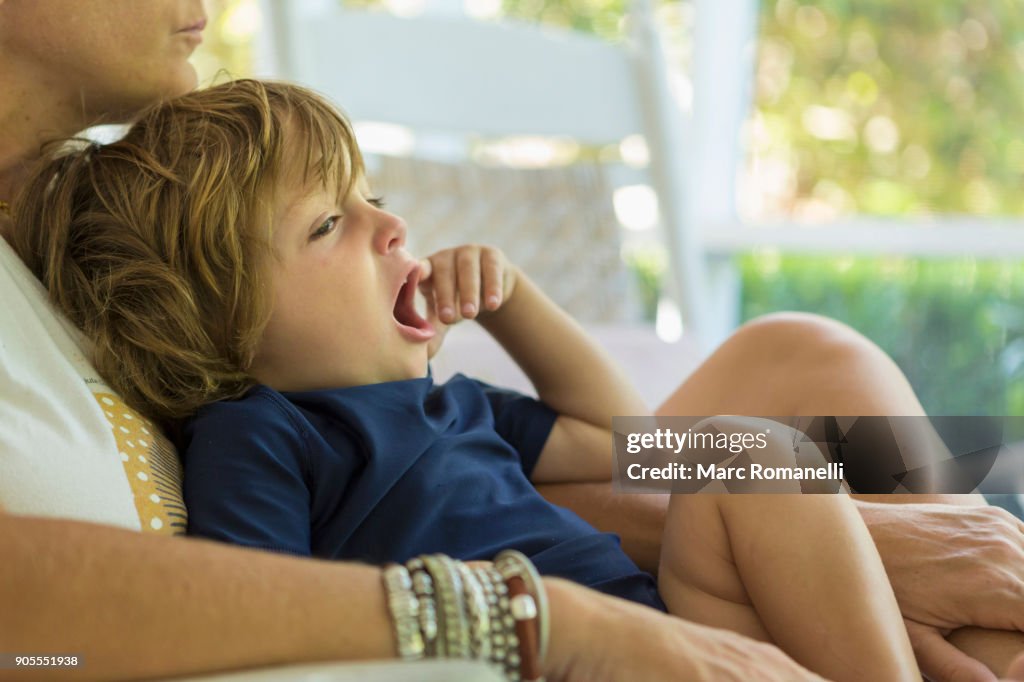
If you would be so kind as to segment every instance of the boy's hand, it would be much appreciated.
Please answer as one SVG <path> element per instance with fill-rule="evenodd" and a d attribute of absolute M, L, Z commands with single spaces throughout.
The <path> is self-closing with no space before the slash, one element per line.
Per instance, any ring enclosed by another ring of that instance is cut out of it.
<path fill-rule="evenodd" d="M 443 324 L 450 325 L 464 319 L 474 319 L 483 314 L 491 313 L 499 309 L 512 295 L 516 280 L 516 269 L 510 265 L 502 252 L 497 248 L 470 244 L 440 251 L 421 261 L 422 272 L 419 284 L 420 291 L 426 298 L 429 311 Z"/>

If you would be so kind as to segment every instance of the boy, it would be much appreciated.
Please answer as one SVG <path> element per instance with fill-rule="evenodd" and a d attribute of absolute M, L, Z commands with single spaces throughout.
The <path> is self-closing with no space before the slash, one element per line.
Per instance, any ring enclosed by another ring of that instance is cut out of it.
<path fill-rule="evenodd" d="M 616 537 L 599 533 L 573 514 L 543 501 L 531 483 L 608 479 L 611 416 L 645 412 L 628 383 L 573 322 L 496 250 L 472 245 L 443 251 L 420 263 L 404 251 L 406 226 L 365 192 L 360 154 L 346 120 L 319 97 L 296 86 L 240 81 L 183 97 L 145 112 L 122 141 L 55 158 L 30 184 L 20 203 L 42 223 L 15 231 L 16 248 L 63 309 L 96 343 L 96 366 L 134 407 L 181 429 L 191 532 L 245 545 L 303 555 L 384 563 L 438 551 L 463 559 L 485 559 L 510 546 L 527 554 L 542 573 L 561 576 L 616 596 L 778 644 L 802 664 L 833 679 L 919 679 L 896 602 L 871 539 L 851 503 L 842 496 L 675 496 L 670 507 L 658 586 L 622 553 Z M 461 377 L 434 387 L 426 363 L 440 341 L 438 326 L 475 318 L 508 350 L 537 387 L 540 402 Z M 428 319 L 417 314 L 413 302 L 417 287 L 428 297 Z"/>

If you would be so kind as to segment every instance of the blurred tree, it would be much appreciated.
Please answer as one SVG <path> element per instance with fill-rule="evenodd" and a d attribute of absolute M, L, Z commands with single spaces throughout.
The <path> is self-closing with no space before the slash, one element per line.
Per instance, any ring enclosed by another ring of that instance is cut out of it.
<path fill-rule="evenodd" d="M 748 189 L 762 194 L 746 214 L 755 219 L 782 216 L 821 221 L 848 213 L 899 215 L 930 213 L 963 213 L 979 215 L 1024 215 L 1024 195 L 1018 190 L 1024 175 L 1024 13 L 1017 2 L 1009 0 L 826 0 L 808 3 L 795 0 L 763 0 L 756 88 L 756 107 L 751 136 L 751 182 Z M 762 176 L 766 173 L 781 173 L 786 181 Z"/>
<path fill-rule="evenodd" d="M 505 15 L 512 18 L 560 26 L 597 35 L 610 40 L 619 40 L 623 37 L 624 27 L 622 21 L 628 5 L 627 0 L 503 0 L 502 7 Z"/>
<path fill-rule="evenodd" d="M 932 261 L 896 258 L 825 258 L 760 254 L 741 258 L 744 292 L 742 313 L 744 320 L 783 308 L 825 314 L 847 322 L 883 347 L 905 372 L 929 413 L 954 415 L 1001 414 L 1024 415 L 1024 306 L 1024 270 L 1012 262 Z"/>
<path fill-rule="evenodd" d="M 253 38 L 262 23 L 258 0 L 205 0 L 208 18 L 207 28 L 204 32 L 202 44 L 197 48 L 192 60 L 196 68 L 201 86 L 228 79 L 251 76 L 253 72 Z"/>

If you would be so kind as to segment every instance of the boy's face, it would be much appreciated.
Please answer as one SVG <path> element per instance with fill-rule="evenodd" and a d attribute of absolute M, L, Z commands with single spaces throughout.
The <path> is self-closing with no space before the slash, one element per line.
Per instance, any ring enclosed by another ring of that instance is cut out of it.
<path fill-rule="evenodd" d="M 313 190 L 286 192 L 277 207 L 273 243 L 277 257 L 270 263 L 274 308 L 250 370 L 256 379 L 278 390 L 308 390 L 369 384 L 426 376 L 427 343 L 434 334 L 433 327 L 413 310 L 413 301 L 419 276 L 419 262 L 405 251 L 406 227 L 403 220 L 381 209 L 355 188 L 339 207 L 337 195 L 318 185 Z"/>

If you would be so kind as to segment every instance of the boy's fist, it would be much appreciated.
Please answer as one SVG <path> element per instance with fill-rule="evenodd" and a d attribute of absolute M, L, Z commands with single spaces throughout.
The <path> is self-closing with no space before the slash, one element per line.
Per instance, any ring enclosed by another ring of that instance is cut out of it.
<path fill-rule="evenodd" d="M 421 261 L 422 272 L 419 284 L 420 291 L 426 298 L 429 311 L 442 323 L 449 325 L 464 319 L 475 319 L 480 315 L 496 311 L 509 299 L 515 287 L 516 271 L 498 248 L 471 244 L 440 251 Z"/>

